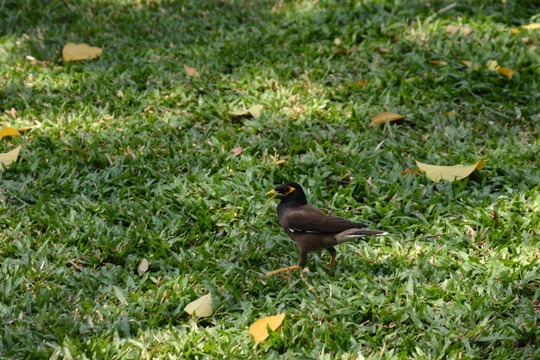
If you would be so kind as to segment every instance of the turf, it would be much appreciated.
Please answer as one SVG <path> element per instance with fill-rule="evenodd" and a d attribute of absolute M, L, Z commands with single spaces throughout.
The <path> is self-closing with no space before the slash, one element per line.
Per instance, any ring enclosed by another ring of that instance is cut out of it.
<path fill-rule="evenodd" d="M 0 5 L 0 126 L 36 127 L 19 137 L 0 138 L 0 153 L 22 144 L 20 159 L 0 173 L 0 357 L 10 359 L 200 359 L 205 358 L 424 359 L 531 359 L 539 357 L 540 283 L 540 181 L 539 30 L 509 31 L 540 20 L 538 1 L 330 1 L 255 1 L 1 0 Z M 392 235 L 339 246 L 336 267 L 328 270 L 329 254 L 309 254 L 307 270 L 264 279 L 260 274 L 297 262 L 297 247 L 280 230 L 273 202 L 266 202 L 264 192 L 288 180 L 303 184 L 311 204 L 388 232 Z M 461 181 L 437 184 L 422 175 L 400 173 L 415 168 L 414 160 L 441 165 L 470 164 L 483 157 L 487 166 Z M 62 46 L 68 42 L 84 42 L 105 49 L 100 59 L 76 63 L 62 62 Z M 261 317 L 287 312 L 284 324 L 264 342 L 256 343 L 248 334 L 249 325 Z M 211 318 L 196 319 L 183 312 L 186 304 L 211 291 L 217 310 Z M 385 110 L 407 115 L 406 119 L 370 128 L 370 118 Z M 262 104 L 261 118 L 232 118 L 227 112 Z M 510 79 L 485 67 L 490 59 L 518 72 Z M 448 25 L 469 27 L 470 34 L 448 32 Z M 139 275 L 136 269 L 145 257 L 149 262 L 149 270 Z M 187 75 L 184 64 L 198 70 L 198 76 Z M 478 71 L 461 63 L 461 59 L 479 64 Z M 236 157 L 231 150 L 240 145 L 244 152 Z"/>

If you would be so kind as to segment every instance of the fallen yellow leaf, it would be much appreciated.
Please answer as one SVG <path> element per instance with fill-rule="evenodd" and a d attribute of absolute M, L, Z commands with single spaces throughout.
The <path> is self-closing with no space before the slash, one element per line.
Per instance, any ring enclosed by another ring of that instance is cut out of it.
<path fill-rule="evenodd" d="M 16 161 L 19 155 L 20 150 L 21 146 L 18 146 L 18 147 L 6 153 L 1 153 L 0 156 L 0 170 L 2 167 L 2 163 L 5 167 Z"/>
<path fill-rule="evenodd" d="M 357 79 L 356 84 L 362 86 L 366 86 L 368 82 L 367 80 L 358 80 Z"/>
<path fill-rule="evenodd" d="M 249 334 L 254 337 L 256 341 L 261 342 L 267 339 L 269 335 L 267 328 L 267 326 L 273 331 L 279 328 L 283 321 L 285 317 L 285 312 L 276 316 L 271 316 L 262 318 L 258 320 L 251 325 L 249 329 Z"/>
<path fill-rule="evenodd" d="M 339 38 L 335 38 L 334 40 L 334 44 L 337 46 L 339 46 L 343 43 L 342 42 Z"/>
<path fill-rule="evenodd" d="M 214 312 L 214 307 L 213 298 L 210 293 L 205 295 L 190 303 L 184 308 L 184 311 L 191 315 L 195 315 L 200 318 L 207 317 L 211 316 Z"/>
<path fill-rule="evenodd" d="M 522 32 L 518 29 L 512 29 L 511 28 L 510 33 L 515 35 L 520 33 Z"/>
<path fill-rule="evenodd" d="M 263 105 L 259 104 L 258 104 L 246 110 L 233 111 L 228 113 L 230 115 L 234 117 L 237 117 L 250 115 L 255 118 L 258 119 L 260 116 L 261 110 L 263 109 Z"/>
<path fill-rule="evenodd" d="M 488 60 L 486 64 L 488 70 L 492 71 L 496 71 L 499 66 L 497 61 L 495 60 Z"/>
<path fill-rule="evenodd" d="M 67 43 L 63 48 L 62 55 L 63 53 L 63 60 L 67 62 L 72 61 L 77 61 L 93 59 L 99 57 L 102 53 L 102 49 L 98 47 L 94 47 L 83 43 L 81 44 Z"/>
<path fill-rule="evenodd" d="M 521 27 L 527 30 L 535 30 L 540 29 L 540 23 L 533 23 L 526 25 L 523 26 Z"/>
<path fill-rule="evenodd" d="M 184 64 L 184 68 L 187 74 L 192 76 L 196 76 L 198 75 L 198 71 L 195 69 Z"/>
<path fill-rule="evenodd" d="M 12 136 L 20 136 L 20 132 L 17 129 L 9 127 L 4 127 L 0 132 L 0 139 L 1 137 Z"/>
<path fill-rule="evenodd" d="M 456 112 L 452 111 L 446 113 L 443 115 L 448 116 L 455 116 L 456 114 Z"/>
<path fill-rule="evenodd" d="M 406 116 L 395 113 L 389 112 L 384 112 L 378 114 L 374 117 L 370 123 L 370 126 L 375 126 L 376 124 L 380 124 L 384 123 L 388 121 L 393 121 L 402 119 L 406 118 Z"/>
<path fill-rule="evenodd" d="M 495 70 L 509 79 L 511 79 L 514 74 L 517 72 L 513 70 L 513 69 L 505 67 L 499 67 Z"/>
<path fill-rule="evenodd" d="M 445 65 L 449 64 L 445 61 L 429 60 L 430 65 L 431 64 L 438 65 Z"/>
<path fill-rule="evenodd" d="M 483 168 L 485 164 L 483 158 L 474 164 L 468 165 L 442 166 L 426 164 L 420 162 L 416 160 L 415 161 L 418 167 L 421 171 L 425 172 L 426 176 L 435 182 L 441 182 L 441 180 L 446 180 L 452 182 L 456 180 L 460 180 L 470 175 L 475 169 L 479 169 Z"/>

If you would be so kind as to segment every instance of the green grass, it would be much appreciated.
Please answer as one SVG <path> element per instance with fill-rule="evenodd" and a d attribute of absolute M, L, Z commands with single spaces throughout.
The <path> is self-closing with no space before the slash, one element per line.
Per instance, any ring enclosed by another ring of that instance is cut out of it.
<path fill-rule="evenodd" d="M 162 1 L 94 0 L 76 1 L 0 0 L 0 127 L 40 126 L 18 138 L 0 138 L 0 153 L 22 144 L 19 161 L 0 172 L 0 357 L 10 359 L 194 359 L 198 358 L 431 359 L 531 359 L 539 357 L 540 285 L 540 181 L 539 30 L 511 34 L 508 30 L 540 20 L 540 3 L 533 1 L 464 0 L 442 12 L 453 1 Z M 296 245 L 279 228 L 274 203 L 267 203 L 264 192 L 288 180 L 304 184 L 310 203 L 389 232 L 393 235 L 339 246 L 336 267 L 328 270 L 329 254 L 309 254 L 307 271 L 264 279 L 264 272 L 297 263 Z M 423 176 L 399 174 L 415 167 L 414 160 L 443 165 L 468 164 L 484 157 L 487 166 L 461 182 L 435 184 Z M 248 326 L 258 318 L 286 311 L 285 324 L 264 343 L 257 344 L 248 335 Z M 98 60 L 68 64 L 60 59 L 63 44 L 81 41 L 105 49 Z M 209 291 L 215 296 L 216 312 L 212 318 L 195 320 L 182 311 L 186 304 Z M 407 114 L 407 120 L 369 128 L 371 118 L 383 110 Z M 265 106 L 260 118 L 231 118 L 226 112 L 260 103 Z M 511 80 L 485 67 L 489 59 L 518 72 Z M 467 36 L 446 32 L 446 25 L 469 26 L 473 31 Z M 150 261 L 149 271 L 139 277 L 137 267 L 144 257 Z M 481 64 L 477 72 L 462 65 L 461 59 Z M 198 77 L 187 76 L 183 63 L 199 70 Z M 245 151 L 236 158 L 230 149 L 239 146 Z M 446 61 L 446 66 L 429 64 L 429 60 Z M 271 164 L 283 157 L 288 161 L 277 167 Z M 335 52 L 359 46 L 355 53 Z"/>

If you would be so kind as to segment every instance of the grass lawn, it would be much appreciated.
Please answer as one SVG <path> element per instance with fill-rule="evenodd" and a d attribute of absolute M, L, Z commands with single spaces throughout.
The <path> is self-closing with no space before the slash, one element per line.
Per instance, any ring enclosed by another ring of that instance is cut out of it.
<path fill-rule="evenodd" d="M 539 359 L 540 323 L 540 30 L 527 30 L 520 26 L 540 22 L 539 1 L 463 0 L 404 1 L 366 0 L 173 1 L 161 0 L 0 0 L 0 128 L 36 126 L 20 136 L 0 138 L 0 154 L 22 145 L 19 160 L 0 172 L 0 359 L 192 359 L 217 358 L 352 359 Z M 281 231 L 273 202 L 266 202 L 265 192 L 287 180 L 302 183 L 310 203 L 392 235 L 340 245 L 335 268 L 328 269 L 329 253 L 310 253 L 306 270 L 266 278 L 264 272 L 297 263 L 297 246 Z M 400 174 L 420 162 L 441 165 L 471 164 L 483 158 L 487 166 L 461 181 L 436 183 L 421 174 Z M 286 312 L 285 323 L 264 342 L 256 343 L 247 330 L 257 319 Z M 68 41 L 103 47 L 103 54 L 95 60 L 63 63 L 62 48 Z M 196 319 L 183 312 L 187 303 L 212 292 L 217 310 L 210 318 Z M 405 119 L 370 128 L 370 120 L 381 111 L 408 115 Z M 263 104 L 260 118 L 230 116 L 228 112 Z M 487 67 L 489 60 L 517 72 L 510 77 Z M 148 271 L 139 274 L 137 269 L 143 258 L 149 261 Z M 189 75 L 183 65 L 196 69 L 199 75 Z M 231 149 L 239 147 L 244 151 L 237 157 Z"/>

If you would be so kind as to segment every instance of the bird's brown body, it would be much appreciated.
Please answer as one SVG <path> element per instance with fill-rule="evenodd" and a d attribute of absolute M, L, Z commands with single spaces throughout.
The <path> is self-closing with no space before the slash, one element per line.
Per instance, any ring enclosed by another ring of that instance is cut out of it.
<path fill-rule="evenodd" d="M 388 234 L 382 231 L 363 229 L 367 226 L 339 217 L 325 214 L 320 210 L 308 204 L 302 188 L 299 184 L 293 182 L 280 185 L 266 194 L 278 194 L 273 197 L 281 200 L 277 210 L 279 221 L 285 232 L 297 243 L 300 253 L 300 258 L 297 266 L 273 271 L 269 275 L 306 266 L 308 252 L 327 249 L 332 256 L 330 267 L 334 264 L 336 253 L 334 246 L 347 241 L 367 236 L 382 235 Z"/>

